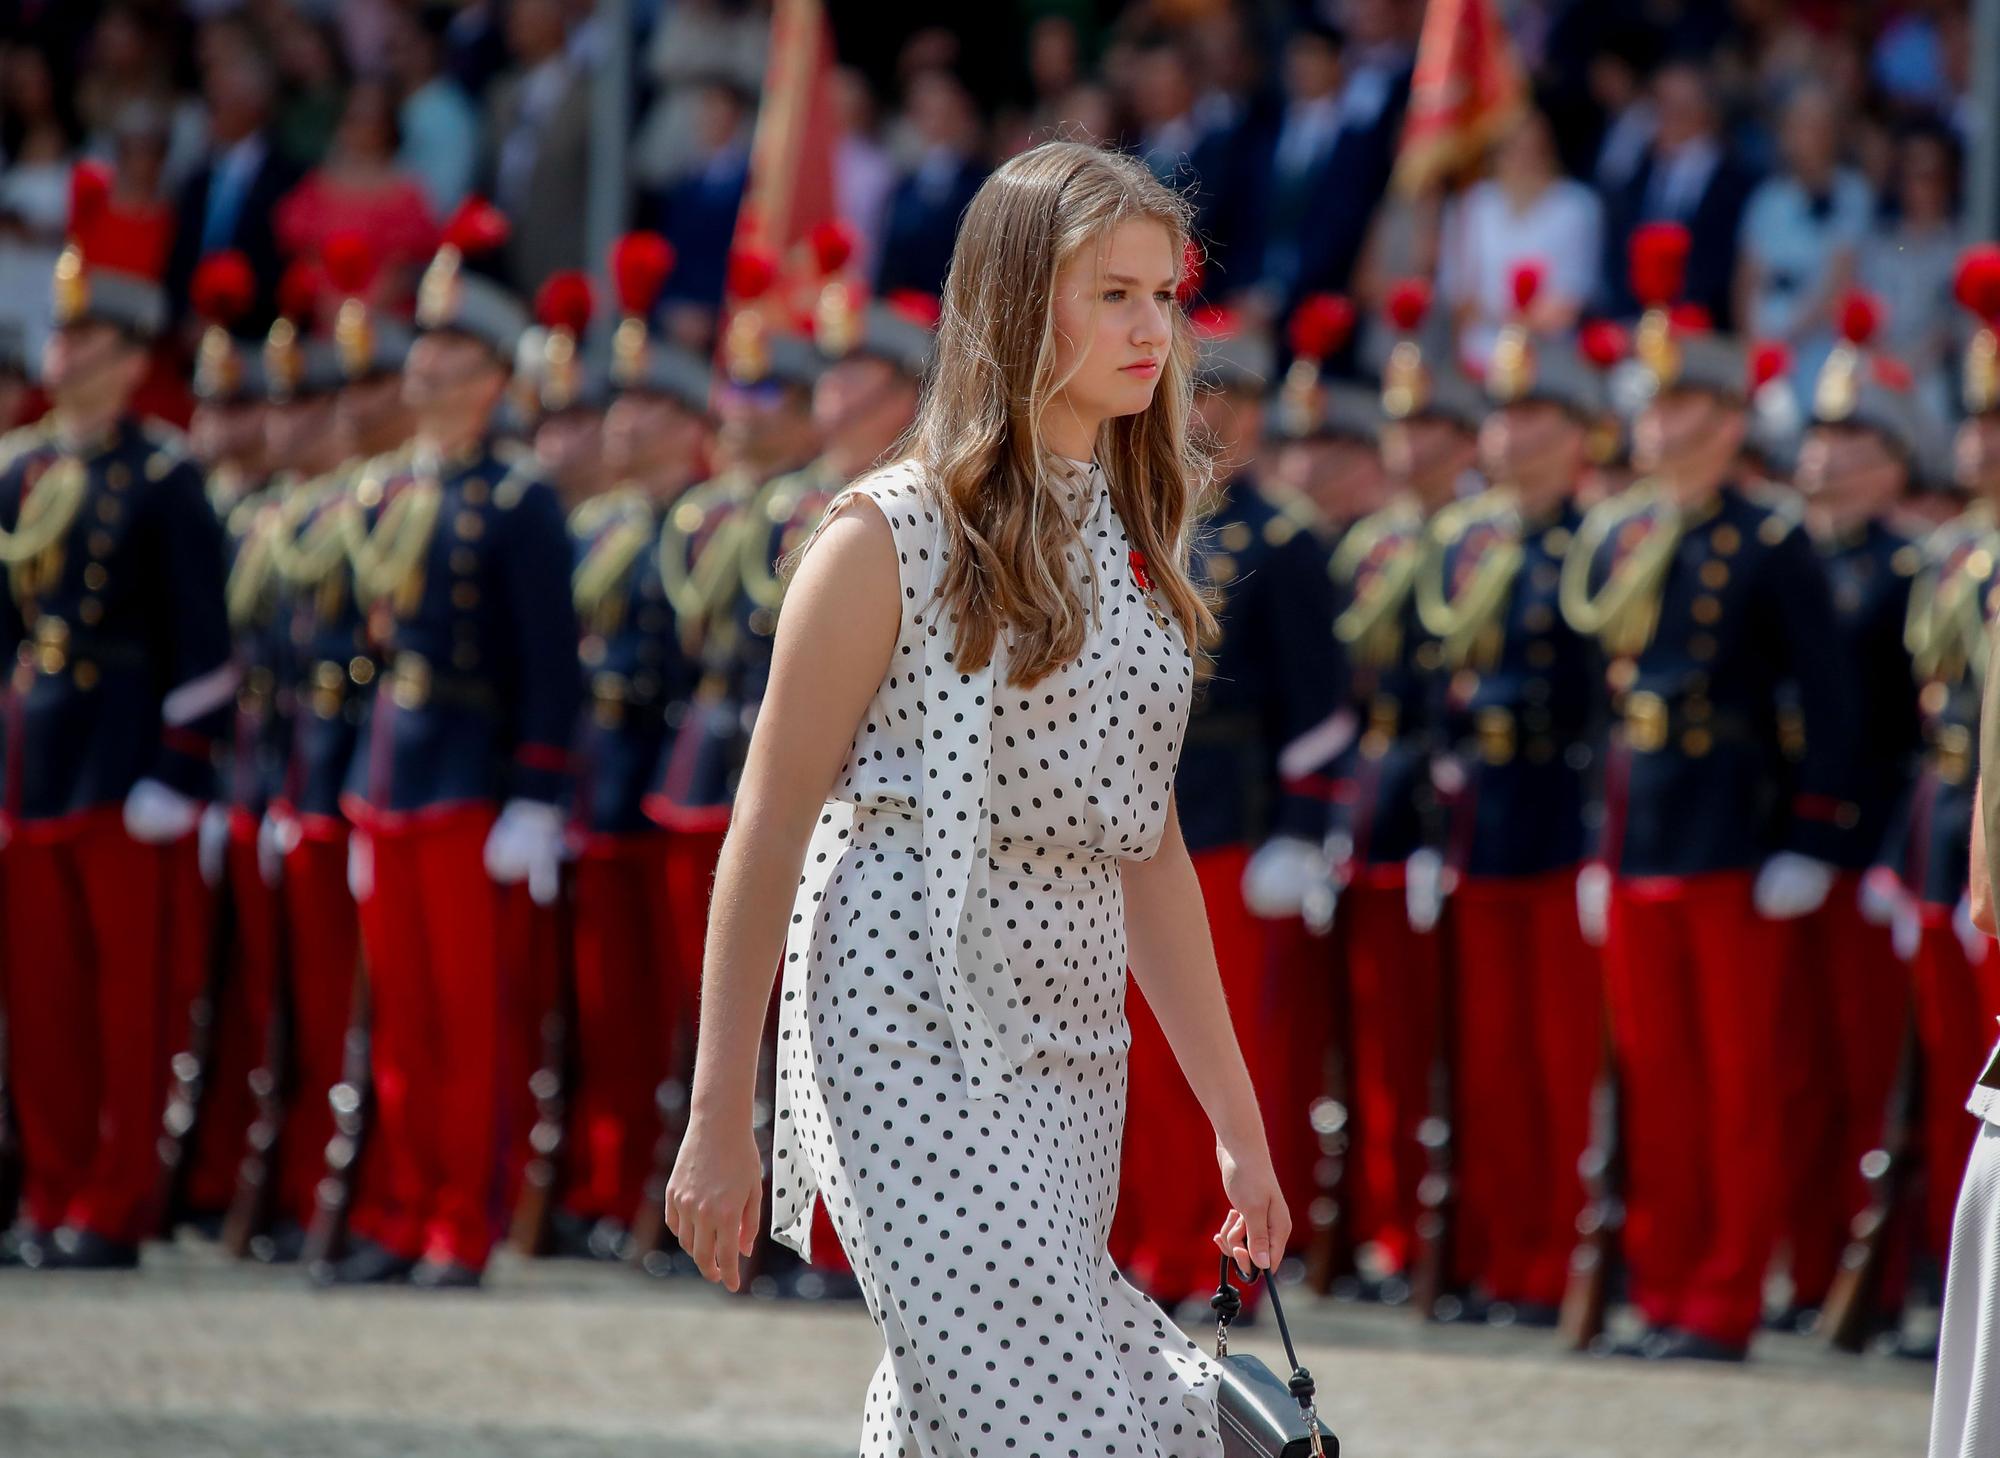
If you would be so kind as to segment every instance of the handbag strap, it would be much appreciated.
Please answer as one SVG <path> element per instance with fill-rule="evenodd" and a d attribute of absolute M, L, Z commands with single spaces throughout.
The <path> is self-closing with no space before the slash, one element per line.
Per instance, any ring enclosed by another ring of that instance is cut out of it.
<path fill-rule="evenodd" d="M 1324 1458 L 1320 1423 L 1314 1406 L 1315 1384 L 1309 1371 L 1299 1362 L 1282 1308 L 1276 1284 L 1267 1268 L 1259 1267 L 1251 1281 L 1262 1279 L 1270 1300 L 1291 1374 L 1287 1382 L 1288 1389 L 1298 1402 L 1307 1425 L 1314 1458 Z M 1241 1312 L 1241 1300 L 1230 1278 L 1232 1258 L 1226 1253 L 1221 1256 L 1219 1286 L 1210 1303 L 1217 1316 L 1216 1354 L 1219 1359 L 1227 1355 L 1228 1326 Z"/>

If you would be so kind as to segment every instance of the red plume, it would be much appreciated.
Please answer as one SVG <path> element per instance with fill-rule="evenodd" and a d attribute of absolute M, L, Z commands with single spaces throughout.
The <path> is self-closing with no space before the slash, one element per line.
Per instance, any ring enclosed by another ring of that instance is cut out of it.
<path fill-rule="evenodd" d="M 344 230 L 329 237 L 322 251 L 322 265 L 328 279 L 339 293 L 348 297 L 364 294 L 372 281 L 377 265 L 377 260 L 373 246 L 365 235 L 358 231 Z"/>
<path fill-rule="evenodd" d="M 613 244 L 610 265 L 622 312 L 643 317 L 649 313 L 676 261 L 673 248 L 662 235 L 648 231 L 635 231 L 622 236 Z"/>
<path fill-rule="evenodd" d="M 204 257 L 193 274 L 190 286 L 190 301 L 195 312 L 209 323 L 227 327 L 243 316 L 254 301 L 256 290 L 254 274 L 245 255 L 236 250 L 223 250 Z"/>
<path fill-rule="evenodd" d="M 1511 273 L 1510 286 L 1516 311 L 1524 313 L 1531 307 L 1544 282 L 1545 266 L 1540 260 L 1530 260 L 1517 265 Z"/>
<path fill-rule="evenodd" d="M 733 298 L 746 300 L 758 298 L 770 289 L 777 276 L 777 261 L 766 249 L 738 248 L 730 254 L 727 267 L 727 294 Z"/>
<path fill-rule="evenodd" d="M 301 257 L 294 260 L 286 269 L 279 283 L 277 299 L 279 313 L 302 325 L 314 315 L 324 278 L 313 260 Z"/>
<path fill-rule="evenodd" d="M 1633 232 L 1630 243 L 1630 277 L 1632 289 L 1642 307 L 1650 308 L 1668 305 L 1682 293 L 1691 239 L 1686 228 L 1676 223 L 1656 222 L 1643 225 Z"/>
<path fill-rule="evenodd" d="M 1704 305 L 1691 302 L 1673 304 L 1669 311 L 1669 318 L 1676 329 L 1686 332 L 1701 333 L 1710 331 L 1713 326 L 1712 316 Z"/>
<path fill-rule="evenodd" d="M 1843 338 L 1858 348 L 1865 348 L 1872 340 L 1878 329 L 1880 321 L 1880 309 L 1876 299 L 1861 290 L 1852 290 L 1843 298 L 1839 316 L 1839 327 Z"/>
<path fill-rule="evenodd" d="M 552 330 L 564 330 L 578 338 L 586 332 L 595 306 L 594 293 L 588 278 L 581 270 L 563 270 L 549 276 L 538 291 L 535 301 L 535 316 L 538 323 Z"/>
<path fill-rule="evenodd" d="M 496 250 L 506 242 L 511 230 L 507 218 L 492 204 L 478 197 L 468 197 L 455 212 L 443 230 L 443 242 L 469 258 Z"/>
<path fill-rule="evenodd" d="M 96 222 L 110 205 L 111 172 L 103 163 L 83 162 L 72 167 L 69 188 L 69 229 L 73 234 Z"/>
<path fill-rule="evenodd" d="M 811 229 L 808 240 L 819 272 L 823 275 L 830 275 L 842 269 L 852 257 L 855 249 L 854 233 L 847 225 L 837 220 L 828 219 L 820 222 Z"/>
<path fill-rule="evenodd" d="M 1184 306 L 1200 291 L 1205 275 L 1205 264 L 1201 248 L 1191 235 L 1184 243 L 1180 276 L 1176 285 L 1176 300 Z"/>
<path fill-rule="evenodd" d="M 935 329 L 941 315 L 941 301 L 935 296 L 914 288 L 899 288 L 884 295 L 883 302 L 898 313 L 928 329 Z"/>
<path fill-rule="evenodd" d="M 1396 327 L 1403 332 L 1410 333 L 1420 328 L 1430 307 L 1431 296 L 1428 284 L 1420 278 L 1403 279 L 1392 286 L 1386 301 L 1386 312 Z"/>
<path fill-rule="evenodd" d="M 1289 339 L 1294 354 L 1323 361 L 1342 347 L 1351 334 L 1356 319 L 1352 304 L 1343 296 L 1321 292 L 1305 299 L 1292 317 L 1289 328 Z"/>
<path fill-rule="evenodd" d="M 1788 373 L 1792 363 L 1791 353 L 1784 343 L 1773 340 L 1763 340 L 1754 344 L 1749 357 L 1749 391 L 1753 396 L 1764 387 Z"/>
<path fill-rule="evenodd" d="M 1955 297 L 1962 306 L 1988 323 L 2000 322 L 2000 244 L 1986 243 L 1967 248 L 1961 257 L 1954 284 Z"/>
<path fill-rule="evenodd" d="M 1625 330 L 1615 322 L 1607 320 L 1591 320 L 1580 327 L 1578 338 L 1579 351 L 1592 366 L 1601 371 L 1611 369 L 1622 361 L 1629 353 L 1629 340 Z"/>

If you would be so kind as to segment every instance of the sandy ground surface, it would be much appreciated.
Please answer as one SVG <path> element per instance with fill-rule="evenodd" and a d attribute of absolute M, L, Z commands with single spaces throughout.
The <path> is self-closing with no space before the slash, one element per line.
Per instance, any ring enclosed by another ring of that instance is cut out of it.
<path fill-rule="evenodd" d="M 0 1458 L 235 1458 L 600 1458 L 854 1455 L 863 1393 L 882 1349 L 860 1303 L 811 1303 L 733 1296 L 690 1277 L 658 1281 L 589 1263 L 500 1260 L 480 1293 L 311 1292 L 294 1270 L 226 1265 L 205 1247 L 149 1247 L 143 1273 L 67 1274 L 0 1272 Z M 1746 1368 L 1665 1367 L 1555 1353 L 1546 1334 L 1419 1326 L 1407 1313 L 1309 1300 L 1302 1293 L 1285 1303 L 1328 1415 L 1351 1458 L 1654 1458 L 1794 1453 L 1823 1458 L 1904 1458 L 1924 1451 L 1931 1371 L 1894 1357 L 1840 1358 L 1801 1338 L 1764 1338 Z M 1267 1318 L 1241 1329 L 1237 1346 L 1282 1365 L 1275 1327 Z M 1207 1347 L 1213 1331 L 1189 1324 Z"/>

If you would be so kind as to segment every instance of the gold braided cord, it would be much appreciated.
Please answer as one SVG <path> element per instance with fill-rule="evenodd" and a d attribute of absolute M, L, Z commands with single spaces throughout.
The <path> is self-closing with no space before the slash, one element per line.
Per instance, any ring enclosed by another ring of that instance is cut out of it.
<path fill-rule="evenodd" d="M 799 470 L 776 477 L 762 489 L 750 505 L 742 536 L 739 568 L 744 589 L 754 605 L 776 612 L 786 590 L 776 568 L 795 544 L 800 529 L 791 522 L 801 503 L 828 486 L 842 485 L 822 462 L 816 461 Z M 776 554 L 771 551 L 774 532 L 778 534 Z M 816 522 L 803 524 L 807 536 Z"/>
<path fill-rule="evenodd" d="M 1440 639 L 1446 661 L 1452 668 L 1468 667 L 1483 641 L 1489 653 L 1498 647 L 1497 635 L 1486 632 L 1497 619 L 1526 556 L 1520 540 L 1522 524 L 1517 501 L 1512 492 L 1496 489 L 1447 508 L 1436 515 L 1426 530 L 1432 545 L 1421 559 L 1413 589 L 1419 618 L 1427 632 Z M 1480 557 L 1465 588 L 1453 596 L 1444 577 L 1449 551 L 1475 524 L 1499 522 L 1507 537 L 1490 545 Z"/>
<path fill-rule="evenodd" d="M 1579 634 L 1597 637 L 1611 656 L 1637 656 L 1650 642 L 1659 617 L 1661 591 L 1685 526 L 1682 513 L 1656 485 L 1643 481 L 1618 497 L 1598 504 L 1585 516 L 1565 557 L 1558 594 L 1564 619 Z M 1602 588 L 1593 594 L 1589 586 L 1598 550 L 1626 523 L 1649 512 L 1656 518 L 1644 537 L 1611 572 Z"/>
<path fill-rule="evenodd" d="M 88 488 L 88 473 L 82 461 L 65 453 L 50 464 L 22 504 L 15 529 L 0 528 L 0 562 L 13 568 L 25 565 L 59 543 L 74 522 Z"/>
<path fill-rule="evenodd" d="M 730 475 L 691 489 L 669 508 L 661 531 L 657 562 L 666 595 L 681 628 L 683 643 L 691 654 L 697 652 L 709 627 L 709 620 L 729 605 L 740 582 L 738 534 L 743 530 L 750 513 L 740 509 L 713 531 L 697 560 L 690 560 L 693 534 L 702 525 L 709 510 L 718 505 L 726 510 L 731 498 L 743 494 L 747 483 L 741 475 Z"/>
<path fill-rule="evenodd" d="M 383 508 L 375 527 L 354 532 L 349 548 L 358 599 L 370 604 L 403 587 L 403 600 L 410 597 L 408 586 L 428 548 L 441 510 L 444 490 L 435 479 L 414 480 Z"/>
<path fill-rule="evenodd" d="M 1392 662 L 1401 650 L 1401 610 L 1409 598 L 1423 556 L 1433 548 L 1416 513 L 1405 505 L 1392 505 L 1356 524 L 1343 540 L 1329 569 L 1339 584 L 1351 587 L 1360 568 L 1380 543 L 1394 541 L 1394 554 L 1384 561 L 1367 586 L 1336 618 L 1332 630 L 1341 641 L 1350 645 L 1357 660 L 1377 666 Z"/>
<path fill-rule="evenodd" d="M 627 594 L 625 586 L 631 567 L 651 540 L 655 529 L 650 502 L 635 488 L 623 488 L 581 504 L 569 517 L 572 535 L 591 543 L 572 575 L 572 598 L 579 617 L 592 631 L 608 636 L 623 620 Z"/>
<path fill-rule="evenodd" d="M 1983 683 L 1987 640 L 1986 590 L 2000 557 L 2000 532 L 1995 531 L 1990 512 L 1981 504 L 1933 532 L 1925 543 L 1926 567 L 1912 583 L 1904 635 L 1917 681 L 1961 682 L 1969 673 L 1974 680 Z M 1968 549 L 1955 565 L 1950 560 L 1961 546 Z"/>
<path fill-rule="evenodd" d="M 343 480 L 327 480 L 298 487 L 282 501 L 272 541 L 274 564 L 285 581 L 300 587 L 318 586 L 348 560 L 364 528 L 361 509 Z"/>
<path fill-rule="evenodd" d="M 275 601 L 273 593 L 275 560 L 274 545 L 279 530 L 277 505 L 268 501 L 244 502 L 238 509 L 251 508 L 241 529 L 242 540 L 228 574 L 226 589 L 227 614 L 232 627 L 243 629 L 268 620 Z"/>

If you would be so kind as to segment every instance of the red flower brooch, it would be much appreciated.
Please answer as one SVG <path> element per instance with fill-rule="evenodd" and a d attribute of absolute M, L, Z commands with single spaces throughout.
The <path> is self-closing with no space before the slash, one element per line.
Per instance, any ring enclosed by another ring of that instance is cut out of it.
<path fill-rule="evenodd" d="M 1142 591 L 1151 591 L 1153 585 L 1147 567 L 1145 556 L 1139 549 L 1134 548 L 1129 551 L 1128 557 L 1134 580 Z"/>

